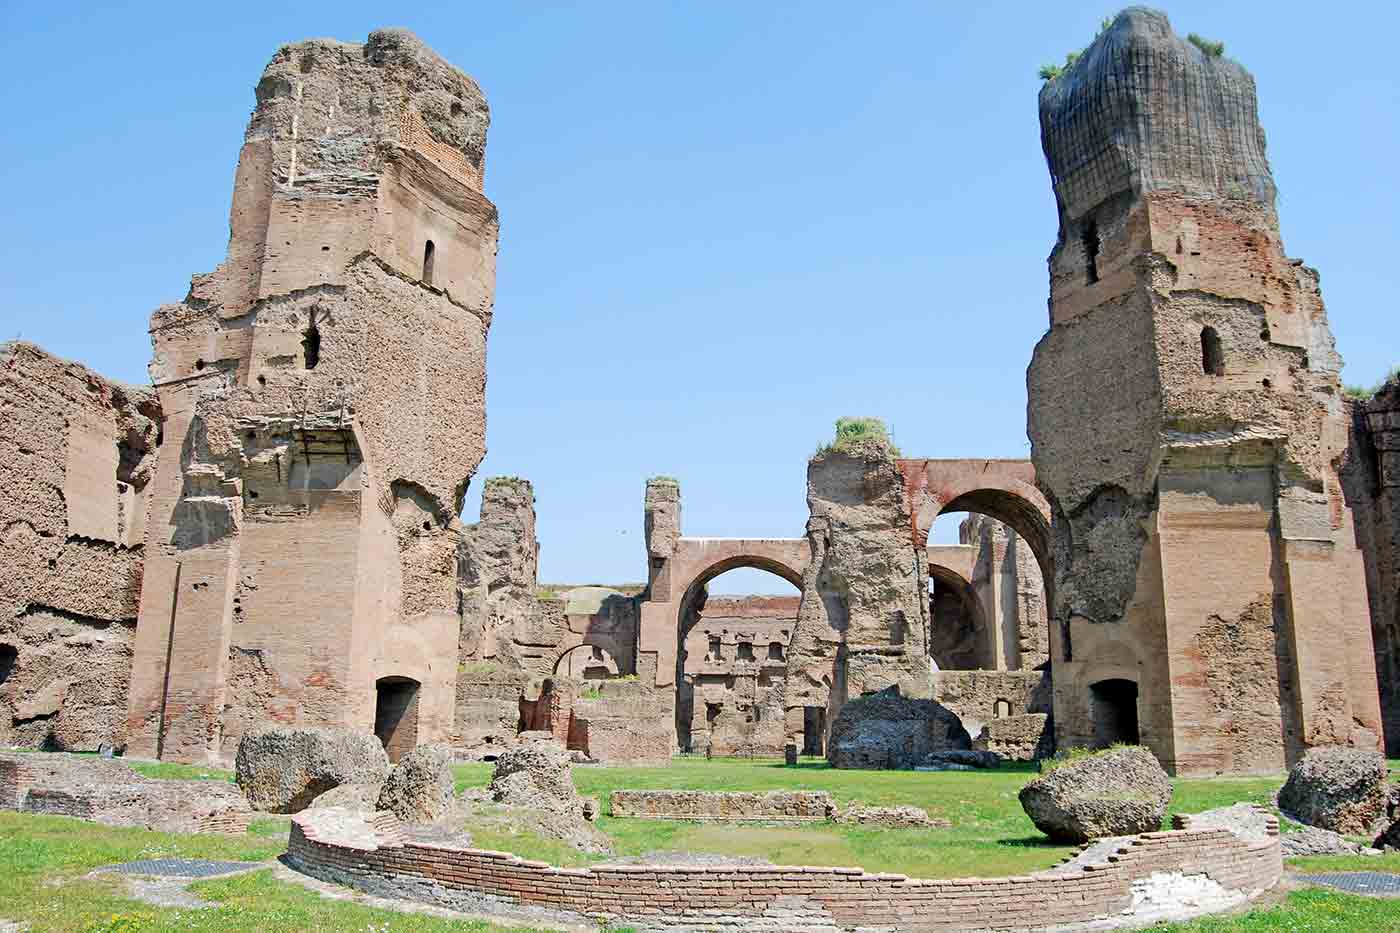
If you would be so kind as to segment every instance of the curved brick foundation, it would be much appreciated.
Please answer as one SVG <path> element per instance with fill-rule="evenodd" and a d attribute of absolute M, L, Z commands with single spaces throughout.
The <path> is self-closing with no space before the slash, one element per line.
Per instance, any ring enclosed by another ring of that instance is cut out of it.
<path fill-rule="evenodd" d="M 624 866 L 563 869 L 504 853 L 411 842 L 393 815 L 379 812 L 369 819 L 341 810 L 311 810 L 294 816 L 287 858 L 292 867 L 312 876 L 378 894 L 476 910 L 496 903 L 626 923 L 643 929 L 686 928 L 788 929 L 806 927 L 919 930 L 1041 930 L 1096 921 L 1106 926 L 1182 918 L 1235 906 L 1277 883 L 1283 867 L 1276 820 L 1269 819 L 1266 834 L 1252 840 L 1218 828 L 1191 829 L 1191 817 L 1178 818 L 1180 829 L 1128 838 L 1122 844 L 1096 847 L 1054 869 L 1032 875 L 986 879 L 919 880 L 896 874 L 871 874 L 857 868 L 718 866 Z"/>

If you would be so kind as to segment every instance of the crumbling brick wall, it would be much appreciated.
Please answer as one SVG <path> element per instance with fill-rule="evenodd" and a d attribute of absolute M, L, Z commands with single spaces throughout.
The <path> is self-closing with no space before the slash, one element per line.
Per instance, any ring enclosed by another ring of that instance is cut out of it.
<path fill-rule="evenodd" d="M 1376 745 L 1381 731 L 1361 558 L 1338 474 L 1348 435 L 1336 354 L 1315 272 L 1283 252 L 1253 78 L 1234 61 L 1210 56 L 1174 33 L 1163 14 L 1135 7 L 1118 15 L 1063 75 L 1047 82 L 1040 95 L 1042 139 L 1059 207 L 1060 233 L 1050 260 L 1050 329 L 1038 344 L 1028 375 L 1028 426 L 1037 481 L 1054 509 L 1054 602 L 1050 614 L 1058 746 L 1141 740 L 1176 773 L 1278 771 L 1313 744 Z"/>
<path fill-rule="evenodd" d="M 186 761 L 228 761 L 247 726 L 264 720 L 372 728 L 384 684 L 410 679 L 420 686 L 415 732 L 421 741 L 443 740 L 451 732 L 458 615 L 456 573 L 462 498 L 484 452 L 485 345 L 493 310 L 497 214 L 481 188 L 489 110 L 477 84 L 403 30 L 378 30 L 363 44 L 314 40 L 282 46 L 261 75 L 235 177 L 228 256 L 215 272 L 194 277 L 187 300 L 152 313 L 152 375 L 165 419 L 165 442 L 182 455 L 161 460 L 151 483 L 151 516 L 127 721 L 134 752 Z"/>
<path fill-rule="evenodd" d="M 125 744 L 125 707 L 145 553 L 148 492 L 160 440 L 161 409 L 151 389 L 119 384 L 25 342 L 0 343 L 0 563 L 5 569 L 0 578 L 0 744 L 78 750 Z"/>

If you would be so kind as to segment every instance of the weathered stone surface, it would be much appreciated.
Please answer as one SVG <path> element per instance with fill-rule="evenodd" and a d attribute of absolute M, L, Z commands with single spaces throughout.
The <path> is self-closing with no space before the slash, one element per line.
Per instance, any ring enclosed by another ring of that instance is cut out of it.
<path fill-rule="evenodd" d="M 911 768 L 924 763 L 931 753 L 970 748 L 970 739 L 956 716 L 933 700 L 904 698 L 896 685 L 869 695 L 852 699 L 844 705 L 831 730 L 829 760 L 833 768 Z"/>
<path fill-rule="evenodd" d="M 830 817 L 835 823 L 875 826 L 889 828 L 945 826 L 952 825 L 946 820 L 938 820 L 930 817 L 926 810 L 911 805 L 891 806 L 867 806 L 857 800 L 843 807 L 833 808 Z"/>
<path fill-rule="evenodd" d="M 389 775 L 391 767 L 383 746 L 375 736 L 349 729 L 302 727 L 298 728 L 276 728 L 245 734 L 237 749 L 235 779 L 255 810 L 282 813 L 298 812 L 328 790 L 344 784 L 383 783 Z"/>
<path fill-rule="evenodd" d="M 375 809 L 393 812 L 398 818 L 408 823 L 428 823 L 439 819 L 447 813 L 453 798 L 454 780 L 451 765 L 453 760 L 451 750 L 443 745 L 420 745 L 394 765 L 383 785 Z"/>
<path fill-rule="evenodd" d="M 789 651 L 785 702 L 788 710 L 786 728 L 790 739 L 802 735 L 802 709 L 815 706 L 826 707 L 828 721 L 835 722 L 847 698 L 897 685 L 905 697 L 930 697 L 932 667 L 927 652 L 929 613 L 926 557 L 912 540 L 913 517 L 903 478 L 882 425 L 854 439 L 843 432 L 844 419 L 838 423 L 838 440 L 808 461 L 808 517 L 807 534 L 812 556 L 804 572 L 798 620 Z M 835 725 L 828 755 L 835 755 Z"/>
<path fill-rule="evenodd" d="M 6 568 L 0 583 L 0 745 L 91 751 L 103 743 L 124 746 L 126 733 L 124 709 L 130 678 L 134 632 L 142 575 L 148 486 L 155 464 L 161 410 L 152 390 L 108 381 L 82 365 L 55 357 L 28 342 L 0 342 L 0 564 Z"/>
<path fill-rule="evenodd" d="M 582 799 L 572 781 L 570 754 L 550 737 L 534 737 L 524 734 L 520 745 L 505 752 L 498 758 L 488 790 L 494 801 L 512 806 L 560 812 L 581 812 Z"/>
<path fill-rule="evenodd" d="M 1159 830 L 1173 791 L 1166 773 L 1147 749 L 1140 747 L 1118 747 L 1058 764 L 1023 787 L 1019 794 L 1020 804 L 1038 828 L 1054 841 L 1077 843 L 1103 837 L 1124 835 Z"/>
<path fill-rule="evenodd" d="M 1039 96 L 1042 140 L 1056 194 L 1060 231 L 1050 262 L 1050 329 L 1037 346 L 1028 375 L 1028 426 L 1037 481 L 1053 508 L 1053 605 L 1051 611 L 1057 745 L 1062 748 L 1144 740 L 1175 774 L 1277 772 L 1307 747 L 1330 744 L 1376 747 L 1380 726 L 1360 556 L 1338 474 L 1348 435 L 1336 354 L 1315 272 L 1284 254 L 1252 77 L 1233 60 L 1210 56 L 1173 32 L 1164 14 L 1135 6 L 1119 14 L 1061 77 L 1048 81 Z"/>
<path fill-rule="evenodd" d="M 1386 763 L 1379 752 L 1339 747 L 1312 748 L 1289 772 L 1289 776 L 1278 795 L 1278 807 L 1287 815 L 1306 824 L 1347 834 L 1366 835 L 1375 832 L 1387 813 L 1388 791 Z"/>
<path fill-rule="evenodd" d="M 341 784 L 316 796 L 306 808 L 311 809 L 338 808 L 357 813 L 373 813 L 378 809 L 377 804 L 384 786 L 383 782 Z"/>
<path fill-rule="evenodd" d="M 474 820 L 498 823 L 515 831 L 527 831 L 562 840 L 584 852 L 605 853 L 612 850 L 607 836 L 590 824 L 598 812 L 597 800 L 580 796 L 572 782 L 569 753 L 551 737 L 522 735 L 520 744 L 506 751 L 498 758 L 492 780 L 485 791 L 466 795 L 468 804 L 475 802 Z"/>
<path fill-rule="evenodd" d="M 1363 854 L 1365 847 L 1348 839 L 1336 832 L 1316 827 L 1308 826 L 1298 831 L 1283 833 L 1280 838 L 1281 846 L 1285 857 L 1320 855 L 1356 855 Z M 1382 847 L 1383 841 L 1378 839 L 1376 843 L 1377 848 Z"/>

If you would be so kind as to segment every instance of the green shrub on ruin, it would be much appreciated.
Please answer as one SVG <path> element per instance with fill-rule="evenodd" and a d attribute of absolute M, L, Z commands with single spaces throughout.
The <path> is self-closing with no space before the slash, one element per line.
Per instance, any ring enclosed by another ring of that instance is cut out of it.
<path fill-rule="evenodd" d="M 1194 32 L 1188 34 L 1187 40 L 1204 53 L 1209 58 L 1220 58 L 1224 55 L 1225 46 L 1223 42 L 1211 40 L 1205 38 Z"/>
<path fill-rule="evenodd" d="M 833 452 L 847 452 L 859 446 L 864 446 L 873 442 L 886 448 L 892 457 L 900 457 L 900 450 L 893 442 L 887 427 L 882 419 L 870 417 L 841 417 L 835 421 L 835 435 L 831 442 L 818 448 L 816 452 L 818 456 Z"/>

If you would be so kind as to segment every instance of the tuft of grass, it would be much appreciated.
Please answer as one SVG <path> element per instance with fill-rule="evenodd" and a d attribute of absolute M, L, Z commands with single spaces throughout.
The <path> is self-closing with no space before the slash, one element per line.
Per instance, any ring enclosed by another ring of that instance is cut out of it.
<path fill-rule="evenodd" d="M 894 458 L 900 456 L 899 448 L 894 444 L 887 427 L 882 419 L 871 417 L 841 417 L 835 421 L 835 434 L 832 442 L 817 448 L 816 456 L 834 452 L 847 452 L 859 446 L 874 444 L 885 447 Z"/>
<path fill-rule="evenodd" d="M 1224 43 L 1220 41 L 1209 40 L 1193 32 L 1187 35 L 1188 41 L 1200 50 L 1209 58 L 1219 58 L 1223 56 L 1225 49 Z"/>
<path fill-rule="evenodd" d="M 1043 81 L 1051 81 L 1058 78 L 1073 66 L 1087 48 L 1067 53 L 1063 66 L 1052 63 L 1042 64 L 1038 71 L 1038 77 Z M 1094 37 L 1096 39 L 1111 27 L 1115 17 L 1107 16 L 1102 18 Z"/>
<path fill-rule="evenodd" d="M 184 764 L 172 762 L 140 761 L 126 761 L 127 765 L 134 771 L 146 777 L 156 779 L 193 780 L 204 780 L 228 782 L 234 782 L 234 772 L 214 767 Z"/>
<path fill-rule="evenodd" d="M 656 475 L 647 478 L 647 485 L 666 485 L 679 487 L 679 482 L 676 477 L 668 475 Z"/>

